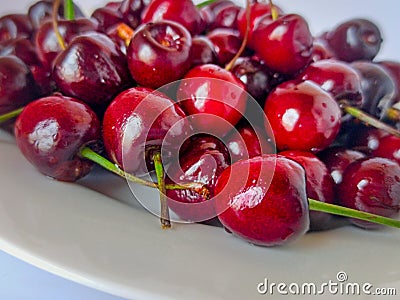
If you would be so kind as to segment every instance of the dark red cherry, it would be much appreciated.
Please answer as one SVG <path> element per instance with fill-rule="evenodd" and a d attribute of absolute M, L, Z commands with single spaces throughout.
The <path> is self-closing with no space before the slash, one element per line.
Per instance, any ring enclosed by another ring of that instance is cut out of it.
<path fill-rule="evenodd" d="M 252 44 L 254 49 L 260 57 L 271 70 L 281 73 L 290 75 L 298 72 L 308 65 L 312 59 L 312 54 L 313 38 L 305 19 L 298 15 L 294 14 L 289 14 L 282 16 L 275 20 L 271 20 L 270 16 L 264 16 L 258 23 L 252 34 Z"/>
<path fill-rule="evenodd" d="M 306 176 L 306 191 L 309 198 L 323 202 L 333 204 L 334 202 L 334 183 L 325 164 L 312 153 L 303 151 L 286 151 L 278 153 L 297 162 L 304 168 Z M 328 229 L 332 224 L 332 215 L 326 213 L 314 211 L 310 211 L 310 230 L 315 231 Z"/>
<path fill-rule="evenodd" d="M 396 86 L 399 88 L 400 86 L 400 62 L 396 61 L 392 61 L 387 60 L 379 62 L 379 65 L 383 66 L 386 71 L 387 71 L 394 81 Z"/>
<path fill-rule="evenodd" d="M 384 117 L 388 108 L 392 106 L 396 100 L 397 93 L 398 91 L 394 81 L 387 71 L 380 65 L 367 61 L 359 61 L 351 63 L 351 66 L 359 72 L 361 79 L 361 85 L 363 93 L 363 99 L 361 108 L 368 113 L 378 118 Z"/>
<path fill-rule="evenodd" d="M 148 23 L 141 26 L 136 30 L 134 35 L 127 50 L 127 58 L 130 72 L 135 81 L 143 86 L 156 89 L 166 84 L 182 78 L 191 66 L 190 55 L 190 50 L 192 43 L 190 34 L 184 27 L 177 23 L 169 21 L 159 21 L 152 23 Z"/>
<path fill-rule="evenodd" d="M 52 20 L 47 20 L 40 26 L 36 34 L 35 43 L 37 50 L 38 56 L 42 64 L 49 69 L 53 69 L 53 62 L 56 56 L 63 50 L 57 39 L 55 32 L 53 28 L 53 24 Z M 70 20 L 58 20 L 58 28 L 61 35 L 66 43 L 67 45 L 74 37 L 83 33 L 92 31 L 96 31 L 98 25 L 93 20 L 87 19 L 77 19 L 72 21 Z"/>
<path fill-rule="evenodd" d="M 220 28 L 224 28 L 237 29 L 237 18 L 238 14 L 241 10 L 241 7 L 233 3 L 229 3 L 231 4 L 224 5 L 218 9 L 214 9 L 214 17 L 213 21 L 210 25 L 210 29 Z"/>
<path fill-rule="evenodd" d="M 128 89 L 117 96 L 108 107 L 105 113 L 103 123 L 103 133 L 104 145 L 109 157 L 117 164 L 129 173 L 141 174 L 149 172 L 146 165 L 151 159 L 151 150 L 155 148 L 162 148 L 163 159 L 176 155 L 183 143 L 191 133 L 191 128 L 185 114 L 176 103 L 165 95 L 147 88 L 139 87 Z"/>
<path fill-rule="evenodd" d="M 101 137 L 100 123 L 95 113 L 85 104 L 79 100 L 58 95 L 42 98 L 27 105 L 17 120 L 15 126 L 15 134 L 17 145 L 23 154 L 41 173 L 61 181 L 75 181 L 89 173 L 92 167 L 92 163 L 79 157 L 78 154 L 80 148 L 88 144 L 97 143 Z"/>
<path fill-rule="evenodd" d="M 176 22 L 183 26 L 193 35 L 199 34 L 203 29 L 203 24 L 201 16 L 198 10 L 194 4 L 191 0 L 182 0 L 178 1 L 172 0 L 152 0 L 149 4 L 144 10 L 142 14 L 142 23 L 155 22 L 163 20 L 168 20 Z"/>
<path fill-rule="evenodd" d="M 200 8 L 199 12 L 202 18 L 203 26 L 207 28 L 207 29 L 211 27 L 215 20 L 218 13 L 226 7 L 229 7 L 236 4 L 229 0 L 217 0 L 209 3 L 208 3 Z"/>
<path fill-rule="evenodd" d="M 232 233 L 253 244 L 264 246 L 282 245 L 301 237 L 309 228 L 309 217 L 306 190 L 305 174 L 303 169 L 297 162 L 281 156 L 267 155 L 239 161 L 224 170 L 218 179 L 215 190 L 216 198 L 216 208 L 220 222 Z"/>
<path fill-rule="evenodd" d="M 400 138 L 390 135 L 386 135 L 388 136 L 385 136 L 380 139 L 378 147 L 372 151 L 372 155 L 374 156 L 387 158 L 395 161 L 399 163 L 400 166 Z"/>
<path fill-rule="evenodd" d="M 141 20 L 141 15 L 143 11 L 150 1 L 148 0 L 124 0 L 120 3 L 119 12 L 121 13 L 123 17 L 123 21 L 129 26 L 134 29 L 135 29 L 141 24 L 142 18 Z"/>
<path fill-rule="evenodd" d="M 195 130 L 206 133 L 215 135 L 216 137 L 220 138 L 227 134 L 239 121 L 242 117 L 246 109 L 247 95 L 245 91 L 244 86 L 232 73 L 216 65 L 208 64 L 198 66 L 189 71 L 179 85 L 177 96 L 178 101 L 187 114 L 191 116 L 191 120 Z"/>
<path fill-rule="evenodd" d="M 349 132 L 347 138 L 347 146 L 353 149 L 364 153 L 369 155 L 378 148 L 381 140 L 384 136 L 389 135 L 385 131 L 371 127 L 368 127 L 363 125 L 359 125 L 353 127 Z"/>
<path fill-rule="evenodd" d="M 341 146 L 334 146 L 326 149 L 318 153 L 318 156 L 327 168 L 335 184 L 341 184 L 343 177 L 343 173 L 349 164 L 359 159 L 367 157 L 364 153 L 355 150 L 347 149 Z"/>
<path fill-rule="evenodd" d="M 258 127 L 247 124 L 240 124 L 238 128 L 225 138 L 224 141 L 229 151 L 232 163 L 233 163 L 239 160 L 251 158 L 256 156 L 260 156 L 264 154 L 272 154 L 276 152 L 273 144 L 271 140 L 267 136 L 264 130 Z"/>
<path fill-rule="evenodd" d="M 339 203 L 344 206 L 363 211 L 391 218 L 396 218 L 400 209 L 400 165 L 391 160 L 383 158 L 365 158 L 351 163 L 345 170 L 343 174 L 343 181 L 338 187 L 337 192 Z M 380 225 L 353 219 L 351 221 L 356 225 L 365 228 L 375 228 Z"/>
<path fill-rule="evenodd" d="M 179 154 L 180 158 L 183 155 L 188 155 L 194 151 L 199 151 L 203 152 L 211 150 L 216 150 L 222 153 L 226 153 L 227 156 L 229 156 L 227 147 L 223 141 L 219 139 L 214 136 L 207 134 L 195 134 L 183 144 L 180 150 Z"/>
<path fill-rule="evenodd" d="M 325 40 L 321 38 L 315 38 L 313 42 L 313 46 L 312 61 L 315 62 L 322 60 L 334 58 L 334 54 L 327 44 L 326 40 Z"/>
<path fill-rule="evenodd" d="M 27 65 L 20 59 L 14 56 L 0 56 L 0 114 L 4 114 L 21 107 L 39 97 L 40 93 L 39 89 L 36 84 L 33 76 Z"/>
<path fill-rule="evenodd" d="M 366 19 L 352 19 L 342 23 L 328 32 L 325 37 L 329 46 L 333 51 L 337 59 L 349 62 L 360 60 L 372 60 L 377 54 L 379 52 L 382 41 L 380 30 L 374 23 Z"/>
<path fill-rule="evenodd" d="M 10 15 L 5 15 L 0 18 L 0 43 L 2 43 L 13 39 L 20 38 L 25 38 L 29 39 L 32 37 L 33 31 L 32 25 L 27 15 L 23 14 L 8 14 Z"/>
<path fill-rule="evenodd" d="M 193 67 L 198 65 L 207 64 L 214 64 L 218 63 L 217 56 L 214 45 L 206 36 L 197 36 L 192 39 L 192 45 L 190 53 L 190 58 Z"/>
<path fill-rule="evenodd" d="M 250 7 L 251 11 L 250 12 L 250 27 L 248 33 L 248 41 L 247 45 L 251 48 L 253 48 L 253 43 L 252 34 L 256 27 L 257 27 L 258 23 L 262 17 L 269 16 L 271 13 L 271 7 L 270 3 L 264 2 L 253 2 Z M 245 35 L 247 30 L 247 24 L 246 9 L 244 8 L 238 13 L 237 20 L 237 27 L 243 39 Z M 275 5 L 275 7 L 281 16 L 283 12 L 279 7 Z M 271 18 L 272 21 L 272 17 Z"/>
<path fill-rule="evenodd" d="M 103 32 L 106 33 L 110 28 L 111 27 L 121 22 L 123 22 L 123 18 L 122 13 L 118 10 L 105 6 L 98 8 L 92 13 L 91 18 L 95 19 L 98 23 L 98 30 Z"/>
<path fill-rule="evenodd" d="M 93 32 L 80 35 L 80 36 L 73 39 L 64 51 L 58 55 L 54 63 L 53 77 L 61 91 L 66 95 L 78 98 L 97 108 L 103 108 L 109 104 L 114 97 L 128 87 L 133 85 L 127 66 L 126 58 L 113 41 L 103 34 Z"/>
<path fill-rule="evenodd" d="M 182 220 L 197 222 L 208 220 L 213 218 L 217 215 L 214 208 L 214 202 L 208 200 L 214 197 L 214 190 L 217 179 L 224 169 L 229 166 L 229 160 L 227 151 L 222 152 L 219 150 L 205 149 L 199 149 L 189 145 L 191 149 L 181 156 L 179 160 L 169 166 L 167 173 L 168 177 L 165 183 L 174 183 L 181 184 L 195 182 L 203 184 L 207 188 L 210 193 L 207 198 L 192 190 L 168 190 L 167 193 L 169 206 Z"/>
<path fill-rule="evenodd" d="M 9 40 L 0 44 L 0 56 L 14 55 L 21 59 L 24 63 L 31 67 L 32 66 L 37 66 L 41 65 L 40 61 L 37 54 L 36 49 L 34 45 L 31 40 L 24 38 L 19 38 Z"/>
<path fill-rule="evenodd" d="M 223 66 L 227 64 L 238 52 L 242 44 L 242 40 L 238 36 L 238 32 L 235 30 L 227 28 L 218 28 L 211 31 L 207 34 L 207 38 L 211 41 L 214 46 L 217 56 L 217 61 L 219 65 Z"/>
<path fill-rule="evenodd" d="M 330 145 L 336 137 L 340 128 L 341 111 L 337 103 L 332 96 L 314 83 L 310 81 L 299 82 L 293 81 L 288 81 L 278 86 L 268 97 L 264 107 L 264 111 L 273 131 L 277 148 L 282 151 L 285 150 L 301 150 L 315 152 L 322 150 Z"/>
<path fill-rule="evenodd" d="M 361 83 L 361 78 L 357 71 L 348 64 L 337 60 L 329 59 L 331 60 L 321 60 L 310 65 L 298 76 L 299 79 L 304 80 L 310 80 L 316 83 L 323 89 L 331 94 L 337 101 L 346 100 L 351 105 L 357 107 L 361 107 L 362 97 L 363 97 Z"/>

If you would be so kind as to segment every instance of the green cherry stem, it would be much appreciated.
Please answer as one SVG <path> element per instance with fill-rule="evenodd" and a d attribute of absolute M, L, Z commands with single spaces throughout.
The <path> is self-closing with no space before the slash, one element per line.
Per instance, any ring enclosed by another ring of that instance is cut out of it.
<path fill-rule="evenodd" d="M 391 227 L 400 228 L 400 220 L 397 220 L 377 215 L 353 209 L 332 204 L 326 203 L 309 198 L 308 201 L 310 210 L 328 213 L 341 216 L 348 217 L 375 223 Z"/>
<path fill-rule="evenodd" d="M 153 156 L 152 158 L 154 163 L 157 179 L 160 198 L 161 212 L 160 220 L 161 222 L 162 229 L 166 229 L 171 228 L 171 224 L 170 220 L 168 203 L 167 200 L 166 195 L 165 174 L 160 152 L 156 152 Z"/>
<path fill-rule="evenodd" d="M 359 120 L 369 125 L 387 132 L 392 135 L 397 136 L 395 137 L 400 137 L 400 131 L 378 120 L 372 116 L 357 108 L 351 106 L 345 101 L 340 101 L 339 103 L 344 112 L 345 112 Z"/>
<path fill-rule="evenodd" d="M 203 2 L 202 2 L 196 5 L 197 9 L 198 7 L 199 9 L 204 7 L 217 1 L 218 0 L 208 0 Z"/>
<path fill-rule="evenodd" d="M 91 161 L 97 164 L 103 168 L 131 182 L 141 185 L 153 188 L 158 188 L 158 184 L 151 181 L 148 181 L 135 176 L 122 170 L 120 167 L 86 146 L 81 148 L 78 154 L 81 157 Z M 209 195 L 208 189 L 201 184 L 193 182 L 194 183 L 176 184 L 167 184 L 166 187 L 167 190 L 184 190 L 189 189 L 201 194 L 205 196 Z"/>
<path fill-rule="evenodd" d="M 75 18 L 74 5 L 73 0 L 65 0 L 64 5 L 65 9 L 64 10 L 64 18 L 67 20 L 74 20 Z"/>
<path fill-rule="evenodd" d="M 15 118 L 19 116 L 23 110 L 25 108 L 23 107 L 15 110 L 2 115 L 0 115 L 0 124 L 4 123 L 5 122 Z"/>

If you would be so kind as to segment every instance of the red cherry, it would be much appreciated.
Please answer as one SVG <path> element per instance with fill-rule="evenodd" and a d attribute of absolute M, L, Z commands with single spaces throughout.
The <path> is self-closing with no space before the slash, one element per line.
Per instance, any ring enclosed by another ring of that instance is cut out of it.
<path fill-rule="evenodd" d="M 103 133 L 104 145 L 109 157 L 117 164 L 127 172 L 137 174 L 148 173 L 147 165 L 151 155 L 149 148 L 159 148 L 162 146 L 165 151 L 170 153 L 170 155 L 175 155 L 183 143 L 190 134 L 191 129 L 185 114 L 176 103 L 166 96 L 160 93 L 147 88 L 139 87 L 128 89 L 117 96 L 108 107 L 105 113 L 103 123 Z M 163 158 L 167 159 L 166 155 Z"/>
<path fill-rule="evenodd" d="M 372 153 L 373 156 L 388 158 L 397 162 L 400 164 L 400 138 L 391 135 L 387 135 L 380 139 L 379 144 L 376 149 L 373 150 Z"/>
<path fill-rule="evenodd" d="M 127 57 L 129 69 L 133 78 L 141 85 L 155 89 L 181 78 L 188 71 L 191 66 L 190 55 L 190 49 L 192 44 L 190 34 L 184 27 L 177 23 L 169 21 L 160 21 L 158 22 L 145 24 L 139 27 L 132 38 L 127 50 Z"/>
<path fill-rule="evenodd" d="M 198 66 L 188 72 L 180 84 L 177 93 L 177 98 L 183 108 L 187 114 L 192 116 L 192 123 L 196 130 L 222 137 L 228 133 L 239 121 L 242 117 L 246 108 L 247 96 L 243 83 L 230 72 L 216 65 L 207 64 Z"/>
<path fill-rule="evenodd" d="M 256 52 L 269 68 L 277 72 L 285 74 L 295 74 L 307 66 L 312 61 L 312 54 L 313 38 L 306 22 L 301 16 L 292 14 L 282 16 L 275 20 L 271 20 L 270 16 L 263 17 L 258 23 L 252 34 L 253 45 Z"/>
<path fill-rule="evenodd" d="M 226 28 L 218 28 L 211 31 L 207 34 L 207 38 L 213 43 L 217 56 L 217 60 L 218 64 L 222 66 L 226 65 L 229 61 L 233 59 L 238 52 L 242 44 L 242 40 L 238 36 L 237 31 L 232 29 Z"/>
<path fill-rule="evenodd" d="M 15 134 L 17 145 L 23 154 L 41 173 L 61 181 L 75 181 L 89 173 L 92 167 L 92 163 L 79 157 L 78 154 L 80 148 L 88 144 L 95 143 L 99 141 L 101 137 L 100 123 L 95 113 L 85 104 L 79 100 L 62 96 L 58 94 L 46 98 L 42 98 L 31 103 L 26 106 L 18 118 L 15 124 Z"/>
<path fill-rule="evenodd" d="M 334 185 L 333 180 L 329 173 L 327 168 L 324 163 L 313 154 L 309 152 L 301 151 L 286 151 L 278 153 L 297 162 L 304 168 L 306 176 L 306 189 L 308 198 L 331 204 L 334 203 Z M 310 230 L 316 231 L 317 230 L 324 230 L 328 228 L 332 225 L 332 215 L 315 211 L 310 211 Z"/>
<path fill-rule="evenodd" d="M 301 236 L 308 230 L 309 224 L 308 207 L 305 186 L 305 174 L 303 169 L 298 163 L 284 157 L 271 155 L 238 161 L 223 171 L 218 179 L 215 190 L 216 197 L 216 210 L 220 213 L 218 217 L 221 223 L 231 232 L 249 242 L 257 245 L 266 246 L 282 245 Z"/>
<path fill-rule="evenodd" d="M 347 207 L 391 218 L 396 218 L 400 209 L 400 167 L 396 162 L 383 158 L 365 158 L 351 163 L 345 170 L 343 174 L 343 181 L 339 185 L 337 191 L 338 199 L 340 204 Z M 368 222 L 352 219 L 351 221 L 356 225 L 365 228 L 376 228 L 378 225 Z"/>
<path fill-rule="evenodd" d="M 273 131 L 278 150 L 301 150 L 315 152 L 319 151 L 329 146 L 337 136 L 340 126 L 341 111 L 338 105 L 332 96 L 310 81 L 299 82 L 293 81 L 288 81 L 278 86 L 268 97 L 264 107 L 264 111 L 269 122 L 266 126 L 270 124 Z"/>

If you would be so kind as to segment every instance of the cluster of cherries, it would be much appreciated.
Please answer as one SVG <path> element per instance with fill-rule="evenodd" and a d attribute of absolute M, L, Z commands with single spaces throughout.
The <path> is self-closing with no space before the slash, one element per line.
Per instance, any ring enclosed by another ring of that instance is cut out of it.
<path fill-rule="evenodd" d="M 26 158 L 43 174 L 61 181 L 77 181 L 89 173 L 94 162 L 128 179 L 160 190 L 162 225 L 169 227 L 169 207 L 183 220 L 196 221 L 217 220 L 230 232 L 254 244 L 268 246 L 284 244 L 311 230 L 324 230 L 337 226 L 337 215 L 347 216 L 352 223 L 362 228 L 375 228 L 381 224 L 400 227 L 396 218 L 400 209 L 400 63 L 391 61 L 373 62 L 383 41 L 377 25 L 366 19 L 352 19 L 316 37 L 311 34 L 305 19 L 299 15 L 287 13 L 270 1 L 248 1 L 246 9 L 228 0 L 207 1 L 197 6 L 190 0 L 126 0 L 107 3 L 87 18 L 72 1 L 40 0 L 31 6 L 26 14 L 9 14 L 0 19 L 0 122 L 18 116 L 12 126 L 18 147 Z M 137 177 L 153 171 L 157 174 L 157 182 Z"/>

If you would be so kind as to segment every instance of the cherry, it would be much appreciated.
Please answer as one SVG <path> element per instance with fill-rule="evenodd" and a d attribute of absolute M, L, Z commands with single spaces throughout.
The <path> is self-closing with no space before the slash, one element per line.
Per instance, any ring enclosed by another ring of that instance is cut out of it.
<path fill-rule="evenodd" d="M 135 29 L 141 24 L 142 20 L 141 15 L 147 4 L 148 4 L 149 0 L 122 0 L 124 1 L 120 2 L 119 11 L 122 14 L 123 20 L 127 25 L 134 29 Z"/>
<path fill-rule="evenodd" d="M 160 93 L 144 87 L 136 87 L 124 91 L 116 97 L 108 107 L 105 113 L 103 123 L 103 133 L 104 145 L 109 157 L 119 166 L 129 173 L 141 174 L 146 173 L 148 169 L 146 165 L 151 158 L 152 150 L 158 151 L 162 146 L 163 153 L 168 152 L 162 159 L 166 159 L 174 153 L 178 151 L 181 145 L 191 133 L 191 128 L 185 114 L 176 103 L 166 96 Z"/>
<path fill-rule="evenodd" d="M 361 106 L 363 95 L 362 96 L 361 78 L 359 74 L 347 63 L 331 59 L 329 60 L 321 60 L 310 65 L 298 76 L 299 79 L 304 80 L 311 80 L 317 84 L 326 91 L 332 94 L 337 101 L 346 100 L 351 105 L 357 107 Z"/>
<path fill-rule="evenodd" d="M 40 93 L 39 89 L 34 80 L 34 78 L 28 66 L 20 59 L 15 56 L 0 56 L 0 114 L 7 113 L 21 107 L 39 97 Z"/>
<path fill-rule="evenodd" d="M 95 108 L 103 108 L 110 103 L 114 97 L 128 87 L 133 85 L 127 66 L 126 58 L 114 43 L 104 34 L 92 32 L 84 34 L 74 38 L 63 52 L 58 55 L 54 63 L 54 68 L 53 77 L 61 91 L 66 95 L 78 98 L 84 101 Z"/>
<path fill-rule="evenodd" d="M 48 20 L 43 22 L 36 34 L 35 43 L 37 50 L 38 56 L 42 64 L 49 69 L 53 69 L 53 62 L 57 55 L 64 50 L 60 44 L 57 39 L 56 34 L 53 28 L 53 20 Z M 58 20 L 58 28 L 61 35 L 64 41 L 68 44 L 74 37 L 79 35 L 85 32 L 96 31 L 98 25 L 93 20 L 87 19 L 77 19 L 72 21 L 70 20 Z"/>
<path fill-rule="evenodd" d="M 147 23 L 137 29 L 133 37 L 127 50 L 127 58 L 130 72 L 135 81 L 141 85 L 156 89 L 166 84 L 179 79 L 188 71 L 191 66 L 190 55 L 190 50 L 192 43 L 190 34 L 184 27 L 177 23 L 169 21 L 159 21 L 152 23 Z"/>
<path fill-rule="evenodd" d="M 216 9 L 214 9 L 214 17 L 212 22 L 209 27 L 209 29 L 222 28 L 238 29 L 237 28 L 237 18 L 238 14 L 241 10 L 241 7 L 233 3 L 227 3 L 226 5 L 222 5 Z"/>
<path fill-rule="evenodd" d="M 29 39 L 32 37 L 33 31 L 32 25 L 27 15 L 23 14 L 11 14 L 0 17 L 0 43 L 2 43 L 13 39 L 20 38 L 25 38 Z"/>
<path fill-rule="evenodd" d="M 264 111 L 274 134 L 277 147 L 280 150 L 300 150 L 316 152 L 322 150 L 330 145 L 336 137 L 339 131 L 340 127 L 341 110 L 332 96 L 310 81 L 296 82 L 298 81 L 289 81 L 281 84 L 268 96 L 264 107 Z"/>
<path fill-rule="evenodd" d="M 377 149 L 379 145 L 381 140 L 384 136 L 389 135 L 385 131 L 371 127 L 367 127 L 363 125 L 359 125 L 352 128 L 348 134 L 347 139 L 347 146 L 353 149 L 364 153 L 369 155 L 373 151 Z"/>
<path fill-rule="evenodd" d="M 345 170 L 343 174 L 343 180 L 337 188 L 337 192 L 339 203 L 347 207 L 388 217 L 393 218 L 397 216 L 400 209 L 400 167 L 396 162 L 383 158 L 365 158 L 351 163 Z M 367 222 L 353 219 L 351 221 L 356 225 L 365 228 L 376 228 L 378 225 Z"/>
<path fill-rule="evenodd" d="M 276 152 L 273 143 L 267 137 L 265 132 L 263 132 L 261 128 L 247 124 L 241 124 L 238 129 L 234 131 L 230 134 L 224 139 L 226 145 L 229 150 L 230 155 L 232 163 L 237 161 L 243 159 L 251 158 L 256 156 L 260 156 L 264 154 L 271 154 Z"/>
<path fill-rule="evenodd" d="M 380 65 L 367 61 L 358 61 L 352 63 L 351 66 L 357 70 L 361 77 L 361 85 L 363 92 L 363 100 L 361 108 L 368 113 L 378 118 L 381 118 L 385 116 L 387 110 L 392 106 L 396 99 L 397 93 L 397 88 L 392 78 L 386 70 Z"/>
<path fill-rule="evenodd" d="M 271 7 L 270 3 L 262 2 L 255 2 L 251 4 L 250 10 L 251 8 L 250 15 L 250 27 L 248 33 L 249 34 L 248 39 L 248 43 L 247 43 L 250 48 L 253 48 L 253 43 L 252 34 L 261 18 L 267 16 L 272 20 L 271 13 Z M 242 38 L 245 36 L 247 29 L 247 25 L 246 10 L 242 9 L 238 14 L 237 19 L 237 27 L 239 31 Z M 282 9 L 274 5 L 280 15 L 284 14 L 283 13 Z"/>
<path fill-rule="evenodd" d="M 106 33 L 110 28 L 111 27 L 123 21 L 123 17 L 121 12 L 118 10 L 114 9 L 110 7 L 105 6 L 103 7 L 98 8 L 92 13 L 91 18 L 95 19 L 98 23 L 98 30 Z"/>
<path fill-rule="evenodd" d="M 252 33 L 253 47 L 260 57 L 271 70 L 281 73 L 291 75 L 297 73 L 308 65 L 312 59 L 312 53 L 313 39 L 307 23 L 301 16 L 294 14 L 280 16 L 277 20 L 272 20 L 270 16 L 265 16 L 260 19 L 257 26 Z"/>
<path fill-rule="evenodd" d="M 303 169 L 297 162 L 281 156 L 266 155 L 246 160 L 241 160 L 233 164 L 222 172 L 217 181 L 215 189 L 216 199 L 216 211 L 221 212 L 218 216 L 219 220 L 229 231 L 251 243 L 263 246 L 281 245 L 294 240 L 304 234 L 309 229 L 309 220 L 308 207 L 305 186 L 305 174 Z"/>
<path fill-rule="evenodd" d="M 244 89 L 244 85 L 230 72 L 216 65 L 207 64 L 195 67 L 187 73 L 179 85 L 177 94 L 177 98 L 182 107 L 188 115 L 191 115 L 191 121 L 196 130 L 214 135 L 220 138 L 227 134 L 239 121 L 242 117 L 246 109 L 247 95 Z"/>
<path fill-rule="evenodd" d="M 350 62 L 358 60 L 372 60 L 377 54 L 379 52 L 382 41 L 381 34 L 378 27 L 372 22 L 366 19 L 352 19 L 342 23 L 328 32 L 325 37 L 330 49 L 332 49 L 336 58 L 343 61 Z"/>
<path fill-rule="evenodd" d="M 192 221 L 196 222 L 208 220 L 214 218 L 216 215 L 213 202 L 208 199 L 214 197 L 214 190 L 217 179 L 224 169 L 228 167 L 229 163 L 229 155 L 227 150 L 207 149 L 209 146 L 209 141 L 207 146 L 202 146 L 198 139 L 195 145 L 200 145 L 202 149 L 197 148 L 193 145 L 190 145 L 191 150 L 182 155 L 177 162 L 170 165 L 167 172 L 168 176 L 166 183 L 172 183 L 181 184 L 195 182 L 203 184 L 209 192 L 208 198 L 192 190 L 168 190 L 166 195 L 168 196 L 168 205 L 176 214 L 186 221 Z"/>
<path fill-rule="evenodd" d="M 61 181 L 75 181 L 89 173 L 92 167 L 92 163 L 79 157 L 78 154 L 80 148 L 88 144 L 97 143 L 101 137 L 100 123 L 95 113 L 85 104 L 79 100 L 66 97 L 58 94 L 48 97 L 39 99 L 27 105 L 16 121 L 15 126 L 15 134 L 17 145 L 23 154 L 41 173 Z"/>
<path fill-rule="evenodd" d="M 347 149 L 341 146 L 333 146 L 328 148 L 323 151 L 318 153 L 318 156 L 327 168 L 335 184 L 340 184 L 343 180 L 343 173 L 349 164 L 359 159 L 365 158 L 367 156 L 363 153 L 355 150 Z"/>
<path fill-rule="evenodd" d="M 177 22 L 183 26 L 193 35 L 201 33 L 203 29 L 203 25 L 201 16 L 199 12 L 194 4 L 191 0 L 183 0 L 179 1 L 169 0 L 152 0 L 145 8 L 142 14 L 142 22 L 144 23 L 161 21 L 162 20 L 169 20 Z"/>
<path fill-rule="evenodd" d="M 333 180 L 329 173 L 327 168 L 323 162 L 316 156 L 310 152 L 300 151 L 288 151 L 280 152 L 279 154 L 295 161 L 301 165 L 304 168 L 306 177 L 306 187 L 307 197 L 326 203 L 334 203 L 334 185 Z M 332 223 L 332 215 L 321 212 L 314 211 L 310 211 L 310 230 L 315 231 L 328 229 Z"/>
<path fill-rule="evenodd" d="M 372 151 L 372 155 L 374 156 L 387 158 L 395 161 L 399 163 L 400 165 L 400 138 L 390 135 L 388 135 L 381 138 L 377 147 L 377 148 Z"/>
<path fill-rule="evenodd" d="M 334 54 L 327 44 L 326 40 L 325 40 L 321 38 L 315 38 L 313 42 L 313 46 L 312 61 L 315 62 L 322 60 L 334 58 Z"/>
<path fill-rule="evenodd" d="M 215 0 L 217 1 L 212 1 L 208 3 L 204 2 L 206 4 L 199 4 L 200 8 L 199 12 L 202 18 L 202 22 L 205 27 L 210 29 L 212 25 L 216 19 L 216 15 L 222 10 L 226 7 L 230 7 L 235 5 L 232 1 L 228 0 Z"/>
<path fill-rule="evenodd" d="M 218 28 L 211 31 L 207 34 L 207 38 L 213 43 L 215 51 L 216 51 L 218 64 L 222 66 L 226 65 L 229 61 L 233 59 L 238 52 L 241 46 L 242 40 L 238 36 L 237 31 L 232 29 L 226 28 Z"/>
<path fill-rule="evenodd" d="M 192 63 L 192 67 L 199 65 L 208 64 L 213 64 L 218 63 L 217 56 L 214 45 L 206 36 L 197 36 L 192 39 L 192 45 L 190 53 L 190 59 Z"/>
<path fill-rule="evenodd" d="M 182 155 L 190 155 L 191 151 L 196 151 L 205 152 L 211 150 L 216 150 L 222 153 L 228 153 L 228 149 L 224 142 L 217 138 L 211 135 L 207 134 L 196 134 L 186 141 L 181 147 L 179 153 L 179 157 L 182 157 Z M 228 154 L 225 155 L 229 156 Z"/>

